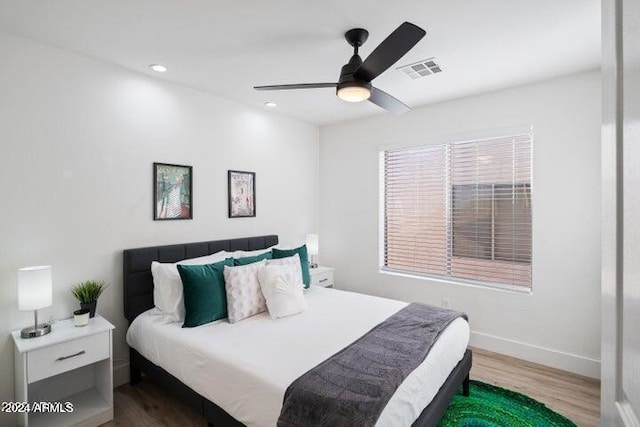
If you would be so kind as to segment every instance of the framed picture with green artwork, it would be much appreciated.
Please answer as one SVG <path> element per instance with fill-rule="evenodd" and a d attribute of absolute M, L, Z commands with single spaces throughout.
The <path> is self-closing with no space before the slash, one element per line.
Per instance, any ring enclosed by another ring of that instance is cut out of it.
<path fill-rule="evenodd" d="M 160 163 L 153 163 L 154 177 L 154 197 L 153 204 L 154 220 L 168 220 L 189 219 L 193 219 L 192 190 L 193 182 L 192 167 L 188 166 Z"/>
<path fill-rule="evenodd" d="M 229 218 L 249 217 L 256 217 L 255 179 L 255 173 L 251 172 L 228 170 L 228 214 Z"/>

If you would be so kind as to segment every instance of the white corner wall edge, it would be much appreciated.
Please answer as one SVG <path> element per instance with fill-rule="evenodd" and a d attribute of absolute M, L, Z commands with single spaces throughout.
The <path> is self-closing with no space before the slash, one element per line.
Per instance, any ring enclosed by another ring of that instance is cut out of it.
<path fill-rule="evenodd" d="M 119 362 L 113 362 L 113 387 L 114 389 L 121 385 L 128 383 L 130 381 L 129 372 L 129 361 L 121 361 Z"/>
<path fill-rule="evenodd" d="M 582 356 L 511 340 L 480 332 L 472 331 L 470 339 L 470 346 L 502 354 L 569 372 L 596 379 L 600 379 L 600 361 Z"/>

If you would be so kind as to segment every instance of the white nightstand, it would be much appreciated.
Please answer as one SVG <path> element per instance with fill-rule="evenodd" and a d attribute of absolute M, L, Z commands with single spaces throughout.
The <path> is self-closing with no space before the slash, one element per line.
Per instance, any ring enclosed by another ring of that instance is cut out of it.
<path fill-rule="evenodd" d="M 15 402 L 29 402 L 32 408 L 41 402 L 63 402 L 58 408 L 66 409 L 65 403 L 70 402 L 73 406 L 73 412 L 34 412 L 18 414 L 18 426 L 95 426 L 113 419 L 112 337 L 113 325 L 97 314 L 86 327 L 75 327 L 72 319 L 60 320 L 52 326 L 52 332 L 42 337 L 24 339 L 20 337 L 20 330 L 12 332 L 15 345 Z"/>
<path fill-rule="evenodd" d="M 318 266 L 318 267 L 309 269 L 310 273 L 311 281 L 311 285 L 326 287 L 334 287 L 334 269 L 329 267 Z"/>

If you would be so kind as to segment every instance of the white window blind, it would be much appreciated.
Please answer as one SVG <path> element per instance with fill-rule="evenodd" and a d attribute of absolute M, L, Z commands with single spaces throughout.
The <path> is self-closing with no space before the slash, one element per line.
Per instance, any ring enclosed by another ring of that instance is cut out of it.
<path fill-rule="evenodd" d="M 531 286 L 531 242 L 532 236 L 531 213 L 531 134 L 512 136 L 444 144 L 387 150 L 382 153 L 382 171 L 383 225 L 384 240 L 382 257 L 383 269 L 405 273 L 457 279 L 477 283 L 528 290 Z"/>

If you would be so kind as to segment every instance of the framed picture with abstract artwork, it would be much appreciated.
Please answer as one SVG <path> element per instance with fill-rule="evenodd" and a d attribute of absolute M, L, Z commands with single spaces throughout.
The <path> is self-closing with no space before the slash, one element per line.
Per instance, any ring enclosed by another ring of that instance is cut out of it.
<path fill-rule="evenodd" d="M 255 172 L 250 172 L 228 170 L 228 214 L 229 218 L 247 217 L 256 217 L 255 179 Z"/>
<path fill-rule="evenodd" d="M 159 163 L 153 163 L 154 175 L 154 199 L 153 204 L 154 220 L 168 220 L 189 219 L 193 219 L 192 192 L 193 184 L 192 167 L 179 165 Z"/>

